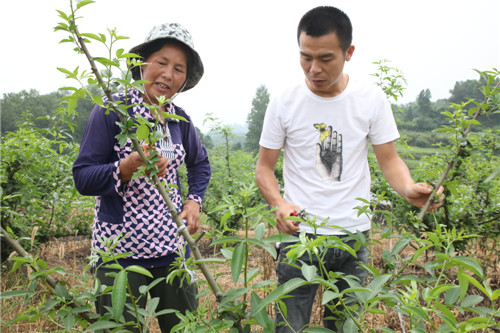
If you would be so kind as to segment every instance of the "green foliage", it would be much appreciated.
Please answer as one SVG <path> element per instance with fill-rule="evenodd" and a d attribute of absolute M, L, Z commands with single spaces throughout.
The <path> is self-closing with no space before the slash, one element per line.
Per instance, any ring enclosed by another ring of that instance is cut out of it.
<path fill-rule="evenodd" d="M 2 108 L 1 132 L 3 137 L 8 132 L 15 132 L 19 127 L 23 125 L 23 114 L 28 111 L 32 116 L 32 121 L 35 127 L 44 128 L 48 126 L 48 119 L 45 117 L 55 115 L 55 111 L 59 104 L 59 99 L 65 95 L 60 92 L 56 92 L 45 95 L 40 95 L 37 91 L 33 89 L 29 91 L 24 90 L 17 93 L 5 93 L 0 101 Z"/>
<path fill-rule="evenodd" d="M 266 87 L 262 85 L 257 88 L 255 96 L 252 101 L 252 107 L 247 117 L 248 132 L 246 133 L 245 150 L 252 152 L 257 153 L 259 149 L 259 142 L 262 130 L 265 114 L 270 97 Z"/>
<path fill-rule="evenodd" d="M 233 151 L 230 155 L 226 155 L 226 151 L 224 147 L 215 147 L 209 150 L 212 172 L 211 180 L 205 196 L 203 207 L 203 211 L 208 218 L 207 221 L 212 227 L 219 230 L 222 234 L 233 233 L 242 227 L 242 216 L 238 214 L 231 215 L 225 218 L 223 214 L 217 208 L 221 203 L 233 200 L 236 195 L 240 190 L 242 186 L 247 186 L 254 183 L 254 173 L 256 157 L 242 151 Z M 256 192 L 249 199 L 248 205 L 253 206 L 258 203 L 263 201 L 260 194 Z M 229 165 L 234 176 L 228 178 L 228 166 L 226 158 L 229 157 Z"/>
<path fill-rule="evenodd" d="M 81 202 L 73 185 L 71 167 L 73 161 L 77 153 L 77 147 L 64 141 L 62 126 L 54 129 L 40 129 L 33 124 L 31 114 L 25 112 L 25 120 L 17 131 L 7 133 L 2 140 L 1 150 L 2 162 L 0 171 L 2 189 L 1 194 L 1 213 L 2 227 L 22 237 L 30 237 L 33 229 L 37 230 L 37 243 L 42 242 L 54 237 L 72 234 L 89 235 L 89 225 L 92 219 L 88 214 L 80 214 L 87 207 L 88 201 Z M 4 246 L 3 251 L 9 251 Z M 25 244 L 27 249 L 30 244 Z"/>
<path fill-rule="evenodd" d="M 352 249 L 336 237 L 319 236 L 313 241 L 302 234 L 297 238 L 280 234 L 266 237 L 266 229 L 274 227 L 274 216 L 260 196 L 253 180 L 255 159 L 251 154 L 230 150 L 231 131 L 215 119 L 215 130 L 221 132 L 225 138 L 224 145 L 210 149 L 213 177 L 203 208 L 212 223 L 215 235 L 213 245 L 221 246 L 223 258 L 177 261 L 178 269 L 174 274 L 184 274 L 187 268 L 196 269 L 198 263 L 223 263 L 229 265 L 234 286 L 216 296 L 218 302 L 214 307 L 207 296 L 195 313 L 177 314 L 181 319 L 176 331 L 211 332 L 215 331 L 248 332 L 258 330 L 271 333 L 275 326 L 267 310 L 270 305 L 285 311 L 280 300 L 290 291 L 306 284 L 318 284 L 324 288 L 322 303 L 329 306 L 340 301 L 346 307 L 343 332 L 394 331 L 387 327 L 371 328 L 367 314 L 380 315 L 383 309 L 392 309 L 400 315 L 400 325 L 411 332 L 463 332 L 498 328 L 500 292 L 491 288 L 482 265 L 475 259 L 456 254 L 475 235 L 498 237 L 498 131 L 482 131 L 470 135 L 471 125 L 478 126 L 477 110 L 486 115 L 497 113 L 498 87 L 494 85 L 499 72 L 483 72 L 486 85 L 482 89 L 486 100 L 455 103 L 445 115 L 450 123 L 442 130 L 449 135 L 449 144 L 434 155 L 424 159 L 414 173 L 415 179 L 431 181 L 438 178 L 449 160 L 450 172 L 444 184 L 447 189 L 444 209 L 421 220 L 417 219 L 413 209 L 390 189 L 372 163 L 374 200 L 360 204 L 359 213 L 383 217 L 387 225 L 380 233 L 380 238 L 394 240 L 395 244 L 382 253 L 383 268 L 379 269 L 372 265 L 364 265 L 369 277 L 365 287 L 353 279 L 335 274 L 325 274 L 322 260 L 320 270 L 302 264 L 303 279 L 294 279 L 278 287 L 275 281 L 265 280 L 256 282 L 261 270 L 249 266 L 249 255 L 254 248 L 276 258 L 273 242 L 295 241 L 288 256 L 289 265 L 297 265 L 296 259 L 303 253 L 320 258 L 326 249 L 334 247 L 353 253 L 357 247 L 367 242 L 362 233 L 349 235 L 357 241 Z M 137 319 L 136 325 L 144 332 L 156 314 L 157 299 L 150 299 L 146 309 L 139 309 L 135 298 L 131 297 L 126 271 L 148 274 L 139 267 L 120 267 L 116 260 L 129 254 L 115 254 L 113 250 L 122 237 L 107 241 L 108 251 L 95 251 L 106 267 L 116 269 L 114 286 L 97 285 L 89 287 L 89 265 L 77 279 L 81 283 L 69 284 L 62 280 L 55 286 L 48 286 L 49 276 L 53 274 L 66 275 L 60 267 L 51 268 L 39 257 L 12 257 L 14 271 L 26 265 L 33 270 L 24 287 L 2 293 L 1 298 L 21 298 L 27 303 L 39 295 L 42 301 L 30 306 L 5 326 L 22 321 L 33 321 L 43 317 L 54 324 L 62 331 L 120 330 L 126 325 L 121 314 L 131 310 Z M 58 134 L 66 131 L 60 123 L 51 130 L 40 132 L 29 121 L 18 132 L 6 134 L 2 146 L 2 171 L 2 221 L 18 221 L 21 228 L 27 217 L 38 222 L 48 215 L 42 202 L 55 206 L 77 199 L 65 193 L 76 193 L 68 182 L 70 175 L 68 169 L 77 151 Z M 100 71 L 107 80 L 107 88 L 114 89 L 128 84 L 129 72 L 119 70 L 120 61 L 131 65 L 122 49 L 115 52 L 109 47 L 109 59 L 95 58 L 103 67 Z M 121 141 L 130 137 L 129 129 L 137 130 L 133 137 L 150 142 L 160 139 L 144 127 L 147 123 L 124 121 L 120 125 L 124 131 Z M 60 113 L 61 122 L 68 122 L 78 102 L 89 91 L 83 84 L 81 88 L 69 88 L 73 95 L 65 97 L 66 111 Z M 103 318 L 94 314 L 92 305 L 98 295 L 107 294 L 112 295 L 113 307 Z M 380 80 L 395 97 L 401 95 L 400 77 L 385 79 L 384 75 L 391 75 L 391 69 L 383 64 Z M 64 22 L 56 28 L 70 33 L 66 40 L 72 43 L 80 37 L 73 30 L 75 12 L 72 7 L 71 14 L 59 13 Z M 124 38 L 109 30 L 109 38 L 102 34 L 80 34 L 88 40 L 113 43 Z M 69 77 L 95 85 L 95 80 L 90 73 L 60 69 Z M 335 280 L 344 277 L 351 287 L 341 293 L 335 288 Z M 200 300 L 213 288 L 200 279 Z M 102 95 L 89 93 L 93 102 L 103 106 Z M 141 288 L 142 297 L 147 297 L 147 291 L 160 280 Z M 407 268 L 420 269 L 421 275 L 407 275 Z M 411 244 L 416 250 L 405 256 L 402 250 Z M 244 238 L 232 234 L 238 228 L 244 228 Z M 305 331 L 318 332 L 326 330 L 311 325 Z M 81 1 L 76 6 L 77 10 L 93 1 Z M 122 105 L 116 105 L 118 112 L 126 113 Z M 120 73 L 120 79 L 113 79 L 113 71 Z M 393 236 L 393 225 L 401 232 Z M 276 171 L 278 179 L 282 179 L 279 166 Z M 93 255 L 90 265 L 98 263 Z M 437 325 L 433 315 L 442 321 Z M 76 51 L 82 52 L 82 44 Z"/>
<path fill-rule="evenodd" d="M 395 67 L 389 66 L 389 60 L 384 59 L 372 63 L 377 65 L 377 72 L 371 75 L 378 78 L 377 85 L 380 86 L 388 98 L 392 98 L 396 102 L 398 98 L 403 96 L 403 93 L 406 88 L 407 82 L 403 74 L 400 70 Z"/>
<path fill-rule="evenodd" d="M 413 217 L 409 212 L 417 213 L 417 209 L 409 204 L 392 190 L 385 181 L 376 164 L 372 161 L 373 174 L 372 192 L 377 193 L 386 193 L 388 198 L 391 203 L 394 214 L 401 217 L 395 225 L 398 230 L 409 228 L 418 234 L 434 230 L 437 225 L 445 226 L 450 229 L 454 228 L 461 232 L 478 233 L 486 237 L 494 238 L 499 236 L 500 232 L 498 225 L 500 218 L 498 207 L 500 200 L 500 181 L 498 177 L 491 177 L 499 165 L 499 138 L 500 130 L 485 129 L 477 119 L 479 115 L 485 116 L 498 112 L 497 96 L 499 95 L 498 82 L 499 71 L 480 72 L 488 85 L 481 88 L 484 97 L 480 100 L 471 99 L 459 104 L 451 104 L 448 110 L 442 113 L 448 119 L 448 123 L 430 135 L 445 135 L 446 139 L 441 141 L 449 144 L 435 144 L 440 147 L 435 153 L 421 158 L 418 164 L 413 164 L 412 174 L 415 180 L 432 183 L 437 181 L 443 172 L 447 172 L 444 183 L 446 199 L 442 208 L 433 214 L 427 214 L 422 221 L 415 221 Z M 465 251 L 467 239 L 458 249 Z"/>

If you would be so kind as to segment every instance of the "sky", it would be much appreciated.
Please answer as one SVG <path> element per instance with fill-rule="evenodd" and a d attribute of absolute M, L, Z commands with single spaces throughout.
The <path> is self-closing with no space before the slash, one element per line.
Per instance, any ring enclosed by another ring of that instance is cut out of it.
<path fill-rule="evenodd" d="M 107 29 L 116 29 L 118 34 L 130 38 L 118 43 L 117 48 L 128 50 L 141 42 L 153 26 L 167 22 L 179 22 L 193 34 L 194 44 L 204 63 L 205 73 L 199 84 L 194 88 L 177 96 L 174 102 L 185 109 L 199 128 L 208 130 L 210 123 L 204 123 L 208 112 L 226 124 L 245 124 L 257 88 L 264 84 L 272 97 L 288 86 L 304 77 L 299 64 L 299 51 L 296 39 L 297 24 L 304 13 L 318 5 L 333 5 L 345 11 L 352 21 L 354 53 L 352 60 L 346 64 L 345 73 L 362 80 L 375 82 L 377 67 L 373 62 L 388 58 L 390 66 L 398 68 L 407 80 L 407 88 L 398 103 L 412 102 L 422 89 L 430 89 L 433 100 L 448 98 L 455 82 L 478 78 L 477 70 L 500 69 L 500 0 L 424 0 L 416 1 L 394 0 L 322 0 L 256 0 L 248 1 L 214 0 L 180 0 L 176 1 L 142 0 L 98 0 L 80 11 L 79 28 L 81 32 L 106 33 Z M 0 2 L 0 60 L 1 66 L 0 95 L 23 90 L 36 89 L 42 94 L 53 92 L 64 86 L 75 86 L 76 82 L 66 79 L 57 67 L 69 69 L 89 67 L 84 58 L 73 51 L 71 44 L 59 43 L 67 34 L 53 29 L 61 20 L 56 10 L 69 12 L 69 0 L 6 0 Z M 89 46 L 92 56 L 105 56 L 104 50 L 95 42 Z"/>

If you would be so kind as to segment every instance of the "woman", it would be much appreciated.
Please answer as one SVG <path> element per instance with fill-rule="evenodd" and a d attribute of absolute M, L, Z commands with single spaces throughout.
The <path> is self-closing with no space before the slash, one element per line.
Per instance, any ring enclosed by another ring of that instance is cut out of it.
<path fill-rule="evenodd" d="M 118 261 L 122 266 L 139 265 L 149 270 L 153 277 L 128 272 L 128 279 L 136 299 L 140 294 L 138 290 L 141 285 L 148 285 L 157 278 L 165 278 L 170 272 L 170 266 L 184 246 L 183 238 L 177 236 L 177 226 L 163 199 L 153 184 L 144 176 L 132 180 L 132 175 L 144 164 L 130 140 L 122 147 L 116 137 L 121 131 L 117 124 L 117 115 L 96 105 L 91 115 L 84 133 L 79 154 L 73 166 L 73 174 L 76 187 L 81 194 L 95 196 L 95 209 L 92 248 L 106 250 L 103 239 L 111 239 L 120 235 L 127 235 L 117 246 L 115 252 L 132 254 Z M 146 105 L 160 105 L 159 98 L 173 99 L 177 93 L 193 88 L 201 78 L 204 71 L 202 62 L 194 47 L 190 33 L 180 25 L 173 23 L 154 27 L 143 43 L 132 48 L 130 52 L 140 55 L 145 64 L 131 68 L 134 80 L 145 80 L 144 93 L 132 88 L 113 97 L 127 103 L 129 115 L 133 117 L 139 115 L 153 122 L 158 121 L 158 128 L 164 135 L 164 139 L 159 141 L 157 146 L 161 159 L 157 162 L 158 176 L 168 184 L 171 198 L 180 218 L 184 219 L 191 234 L 197 232 L 202 201 L 209 182 L 211 171 L 207 153 L 200 140 L 190 118 L 185 111 L 170 101 L 160 111 L 185 117 L 188 122 L 166 117 L 151 112 Z M 164 309 L 176 309 L 182 312 L 195 310 L 197 306 L 195 287 L 177 279 L 171 283 L 160 283 L 150 290 L 151 297 L 159 297 L 160 301 L 157 311 Z M 186 163 L 189 189 L 186 202 L 182 202 L 178 169 L 182 163 Z M 158 317 L 162 332 L 168 332 L 180 321 L 174 313 Z M 102 284 L 113 285 L 113 277 L 108 274 L 110 270 L 98 266 L 96 275 Z M 111 295 L 98 297 L 96 308 L 100 314 L 107 313 L 106 308 L 111 306 Z M 124 315 L 127 321 L 135 320 L 125 307 Z M 141 306 L 145 306 L 146 298 L 141 296 Z"/>

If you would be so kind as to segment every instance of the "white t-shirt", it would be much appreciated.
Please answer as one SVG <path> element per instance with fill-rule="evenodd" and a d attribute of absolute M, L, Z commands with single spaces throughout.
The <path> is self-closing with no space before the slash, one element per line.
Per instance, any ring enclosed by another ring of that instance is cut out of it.
<path fill-rule="evenodd" d="M 399 137 L 390 104 L 381 89 L 374 85 L 361 83 L 350 78 L 346 89 L 340 94 L 332 98 L 323 98 L 311 92 L 304 81 L 290 88 L 269 103 L 266 113 L 260 142 L 261 146 L 270 149 L 284 149 L 284 160 L 283 171 L 285 191 L 284 196 L 285 200 L 300 207 L 317 220 L 318 224 L 327 219 L 329 225 L 337 226 L 353 232 L 369 230 L 371 225 L 369 217 L 364 214 L 358 215 L 358 211 L 353 207 L 365 205 L 356 198 L 370 199 L 370 174 L 367 157 L 369 143 L 377 145 L 393 141 Z M 319 227 L 317 233 L 322 234 L 344 234 L 338 227 Z M 300 229 L 312 233 L 312 228 L 302 223 Z"/>

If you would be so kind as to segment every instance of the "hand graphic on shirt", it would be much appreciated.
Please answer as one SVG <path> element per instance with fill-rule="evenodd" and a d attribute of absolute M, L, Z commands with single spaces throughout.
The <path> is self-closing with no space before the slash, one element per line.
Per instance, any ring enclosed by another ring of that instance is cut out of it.
<path fill-rule="evenodd" d="M 332 127 L 328 126 L 328 135 L 321 141 L 317 144 L 316 155 L 316 162 L 318 170 L 325 181 L 340 181 L 342 172 L 342 135 L 332 131 Z"/>

